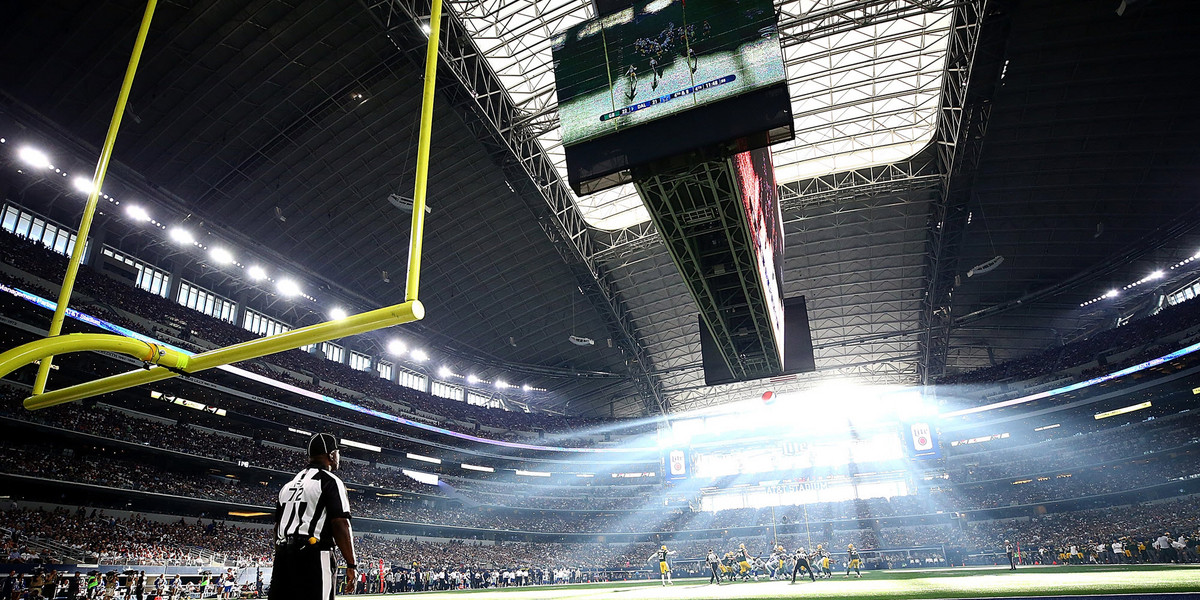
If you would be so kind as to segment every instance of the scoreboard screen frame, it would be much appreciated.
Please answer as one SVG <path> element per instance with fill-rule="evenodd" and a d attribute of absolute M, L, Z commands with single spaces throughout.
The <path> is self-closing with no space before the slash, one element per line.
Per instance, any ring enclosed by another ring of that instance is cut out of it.
<path fill-rule="evenodd" d="M 723 148 L 747 151 L 794 138 L 794 125 L 775 11 L 771 0 L 687 0 L 663 0 L 642 0 L 621 11 L 578 24 L 555 38 L 552 48 L 568 182 L 577 195 L 586 195 L 631 181 L 630 169 L 669 157 L 700 150 Z"/>

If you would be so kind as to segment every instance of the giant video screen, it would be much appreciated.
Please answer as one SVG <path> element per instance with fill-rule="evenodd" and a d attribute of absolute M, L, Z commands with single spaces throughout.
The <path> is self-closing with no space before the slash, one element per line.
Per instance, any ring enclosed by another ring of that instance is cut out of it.
<path fill-rule="evenodd" d="M 773 3 L 769 0 L 654 0 L 635 2 L 630 8 L 574 26 L 555 39 L 553 48 L 559 112 L 564 143 L 567 147 L 705 105 L 785 82 L 786 77 Z"/>
<path fill-rule="evenodd" d="M 779 354 L 780 364 L 786 364 L 785 347 L 785 327 L 784 304 L 782 292 L 782 273 L 784 244 L 781 214 L 771 152 L 767 148 L 736 154 L 733 161 L 753 249 L 755 250 L 755 262 L 765 296 L 766 305 Z"/>

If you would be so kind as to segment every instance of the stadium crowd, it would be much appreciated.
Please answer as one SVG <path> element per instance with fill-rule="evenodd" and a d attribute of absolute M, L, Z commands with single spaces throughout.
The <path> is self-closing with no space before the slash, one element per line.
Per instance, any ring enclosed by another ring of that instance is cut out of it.
<path fill-rule="evenodd" d="M 959 481 L 979 481 L 1071 469 L 1118 459 L 1179 448 L 1200 442 L 1200 423 L 1196 423 L 1189 412 L 1161 418 L 1031 443 L 1023 443 L 1010 448 L 990 449 L 985 445 L 960 447 L 948 455 L 947 470 L 952 479 Z"/>
<path fill-rule="evenodd" d="M 954 454 L 948 468 L 952 485 L 927 494 L 813 504 L 776 510 L 776 517 L 795 522 L 806 517 L 821 520 L 880 518 L 1017 505 L 1109 493 L 1166 483 L 1200 474 L 1200 455 L 1190 447 L 1200 443 L 1200 435 L 1183 414 L 1116 428 L 1126 439 L 1116 444 L 1109 429 L 1022 447 L 1028 456 L 1047 456 L 1046 460 L 1003 461 L 1021 456 L 1021 448 Z M 346 460 L 344 476 L 349 483 L 448 498 L 474 509 L 469 511 L 453 510 L 452 506 L 374 497 L 361 504 L 360 514 L 383 519 L 494 529 L 546 532 L 631 532 L 712 529 L 770 524 L 771 510 L 735 509 L 711 513 L 663 506 L 661 490 L 655 485 L 587 485 L 572 477 L 571 483 L 535 484 L 502 479 L 444 477 L 444 485 L 429 486 L 402 475 L 397 465 Z M 13 447 L 13 454 L 30 458 L 8 472 L 58 481 L 92 484 L 265 506 L 272 505 L 270 484 L 256 480 L 284 476 L 304 458 L 301 448 L 230 436 L 222 443 L 212 443 L 217 433 L 186 424 L 157 421 L 116 410 L 70 406 L 35 412 L 20 410 L 16 391 L 8 391 L 0 403 L 0 415 L 118 440 L 269 469 L 275 473 L 241 475 L 238 479 L 176 469 L 160 472 L 119 453 L 93 448 L 86 457 L 75 456 L 70 446 L 41 448 Z M 562 510 L 612 511 L 638 509 L 646 513 L 634 519 L 627 513 L 614 512 L 583 519 Z M 1010 478 L 1027 477 L 1014 486 L 1010 480 L 991 481 L 1001 466 Z M 190 410 L 195 416 L 220 421 L 218 417 Z M 1173 453 L 1150 455 L 1146 453 L 1172 448 Z M 49 457 L 34 462 L 34 454 Z M 511 511 L 509 507 L 537 510 Z"/>
<path fill-rule="evenodd" d="M 252 465 L 285 473 L 304 461 L 303 448 L 282 444 L 283 438 L 272 444 L 254 442 L 245 438 L 226 436 L 185 423 L 165 423 L 100 406 L 87 409 L 77 406 L 65 406 L 46 411 L 30 412 L 19 408 L 20 392 L 0 389 L 0 415 L 91 435 L 231 462 L 247 462 Z M 550 486 L 450 476 L 443 479 L 453 488 L 454 496 L 477 504 L 560 510 L 632 510 L 645 506 L 652 485 L 595 485 Z M 352 483 L 377 487 L 390 491 L 405 491 L 444 497 L 443 489 L 422 484 L 401 474 L 400 466 L 379 462 L 374 464 L 352 459 L 343 462 L 343 477 Z M 212 444 L 215 436 L 223 437 L 227 443 Z M 514 494 L 514 487 L 523 493 Z"/>
<path fill-rule="evenodd" d="M 1200 325 L 1200 303 L 1188 302 L 1172 306 L 1167 305 L 1158 313 L 1132 321 L 1119 327 L 1099 331 L 1080 339 L 992 366 L 940 377 L 938 386 L 994 384 L 1006 382 L 1026 382 L 1033 379 L 1096 361 L 1101 357 L 1134 349 L 1138 350 L 1120 361 L 1091 367 L 1081 372 L 1084 378 L 1097 375 L 1102 371 L 1114 371 L 1164 354 L 1175 349 L 1158 343 L 1160 339 Z"/>
<path fill-rule="evenodd" d="M 986 557 L 996 561 L 1007 541 L 1017 545 L 1024 564 L 1155 562 L 1200 562 L 1200 511 L 1194 497 L 1169 501 L 1045 515 L 1038 518 L 860 530 L 826 530 L 770 536 L 717 536 L 707 539 L 674 540 L 668 535 L 660 539 L 678 553 L 678 563 L 696 562 L 711 548 L 731 549 L 742 543 L 756 555 L 765 553 L 777 543 L 788 549 L 821 545 L 839 556 L 850 543 L 861 551 L 872 568 L 923 566 L 945 560 L 947 555 Z M 138 514 L 119 519 L 92 508 L 37 510 L 9 508 L 0 512 L 6 562 L 54 564 L 81 560 L 106 565 L 211 565 L 213 560 L 231 566 L 269 565 L 273 551 L 270 528 L 235 525 L 218 521 L 152 520 Z M 550 573 L 564 569 L 640 571 L 660 541 L 629 543 L 488 542 L 463 540 L 433 541 L 408 537 L 361 534 L 355 538 L 360 563 L 465 570 L 536 569 Z M 74 556 L 55 555 L 51 545 L 70 547 Z"/>
<path fill-rule="evenodd" d="M 356 513 L 362 516 L 397 521 L 502 530 L 569 533 L 687 531 L 768 525 L 775 519 L 785 523 L 813 520 L 865 519 L 1017 505 L 1134 489 L 1165 483 L 1187 474 L 1200 472 L 1200 455 L 1193 453 L 1149 464 L 1122 463 L 1073 472 L 1070 477 L 1056 477 L 1023 485 L 967 486 L 937 493 L 849 501 L 813 503 L 803 507 L 782 507 L 774 511 L 766 509 L 733 509 L 711 512 L 682 509 L 661 509 L 635 513 L 587 512 L 586 517 L 566 511 L 517 511 L 482 505 L 473 505 L 471 510 L 456 510 L 453 505 L 434 506 L 427 502 L 406 501 L 364 493 L 356 503 Z M 62 482 L 92 485 L 272 507 L 277 485 L 246 475 L 239 478 L 199 471 L 190 473 L 178 468 L 162 468 L 140 462 L 120 452 L 97 447 L 78 457 L 72 448 L 6 443 L 0 445 L 14 460 L 1 472 Z M 655 504 L 647 497 L 647 506 Z"/>

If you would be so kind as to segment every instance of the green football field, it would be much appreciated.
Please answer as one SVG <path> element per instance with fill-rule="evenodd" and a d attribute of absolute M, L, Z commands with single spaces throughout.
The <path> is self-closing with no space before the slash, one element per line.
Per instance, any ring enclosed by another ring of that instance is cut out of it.
<path fill-rule="evenodd" d="M 864 572 L 862 579 L 844 579 L 839 572 L 833 579 L 792 584 L 782 581 L 741 582 L 711 586 L 704 580 L 681 580 L 667 588 L 656 582 L 589 584 L 414 594 L 408 595 L 467 594 L 474 600 L 538 600 L 563 598 L 577 600 L 610 598 L 616 600 L 818 598 L 856 599 L 993 598 L 1106 594 L 1132 594 L 1200 592 L 1200 567 L 1156 565 L 1112 566 L 1027 567 L 1014 571 L 996 567 L 900 571 Z M 361 598 L 382 598 L 386 596 L 357 596 Z"/>

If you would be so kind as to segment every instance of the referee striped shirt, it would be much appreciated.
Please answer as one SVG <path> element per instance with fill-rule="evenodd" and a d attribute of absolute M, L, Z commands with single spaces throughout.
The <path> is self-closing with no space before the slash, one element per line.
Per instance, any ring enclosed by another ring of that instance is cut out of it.
<path fill-rule="evenodd" d="M 351 518 L 346 488 L 342 480 L 326 469 L 311 466 L 299 472 L 288 484 L 282 487 L 277 500 L 275 533 L 277 545 L 286 543 L 289 536 L 298 536 L 304 538 L 316 538 L 318 546 L 325 549 L 332 548 L 334 544 L 330 522 L 333 518 Z"/>

